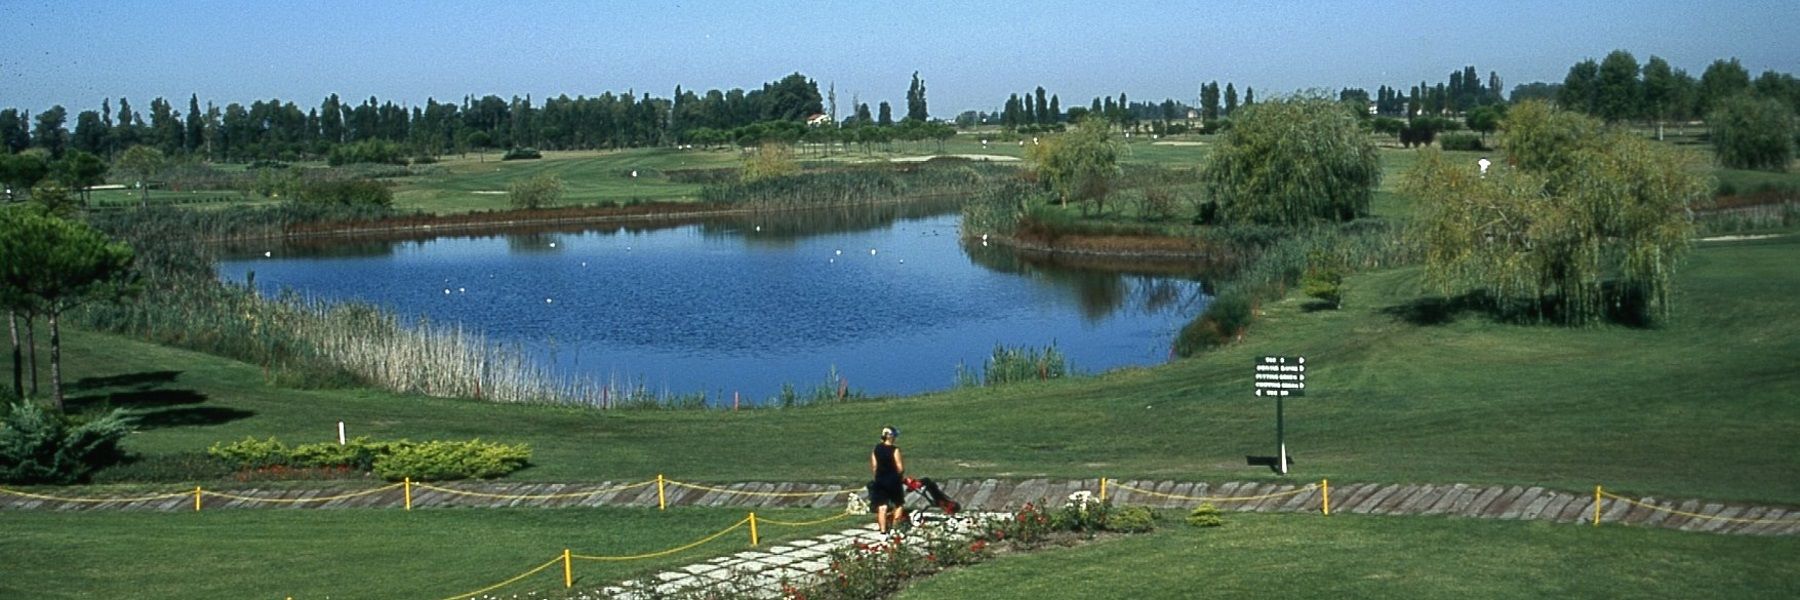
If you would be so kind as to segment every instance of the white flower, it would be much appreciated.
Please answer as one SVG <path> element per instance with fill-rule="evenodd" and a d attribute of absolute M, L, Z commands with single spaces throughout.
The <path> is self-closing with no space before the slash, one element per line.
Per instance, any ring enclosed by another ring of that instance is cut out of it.
<path fill-rule="evenodd" d="M 1068 497 L 1068 501 L 1065 506 L 1073 507 L 1081 514 L 1085 516 L 1090 505 L 1099 503 L 1092 493 L 1086 490 L 1080 490 L 1073 493 Z"/>
<path fill-rule="evenodd" d="M 852 492 L 846 494 L 848 500 L 846 512 L 859 514 L 869 512 L 870 508 L 868 500 L 859 494 Z"/>

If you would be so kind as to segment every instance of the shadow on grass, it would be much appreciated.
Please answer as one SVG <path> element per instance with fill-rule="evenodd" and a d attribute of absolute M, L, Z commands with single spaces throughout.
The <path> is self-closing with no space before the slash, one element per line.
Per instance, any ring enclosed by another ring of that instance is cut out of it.
<path fill-rule="evenodd" d="M 1336 303 L 1320 300 L 1316 300 L 1306 302 L 1300 306 L 1301 312 L 1310 313 L 1329 310 L 1336 310 L 1340 308 Z"/>
<path fill-rule="evenodd" d="M 158 387 L 164 384 L 171 383 L 183 372 L 180 371 L 148 371 L 142 372 L 100 377 L 91 377 L 83 378 L 68 384 L 67 389 L 72 392 L 103 389 L 117 387 L 127 387 L 139 389 Z"/>
<path fill-rule="evenodd" d="M 247 418 L 256 415 L 253 411 L 217 406 L 196 406 L 208 402 L 208 395 L 189 389 L 146 389 L 136 391 L 93 394 L 67 398 L 65 406 L 70 413 L 99 414 L 116 408 L 125 410 L 134 418 L 135 427 L 140 430 L 180 427 L 216 425 Z"/>
<path fill-rule="evenodd" d="M 1560 313 L 1557 302 L 1546 298 L 1533 308 L 1508 310 L 1491 300 L 1487 294 L 1477 291 L 1453 297 L 1429 296 L 1417 298 L 1381 309 L 1381 313 L 1401 321 L 1420 326 L 1436 326 L 1447 325 L 1464 316 L 1475 315 L 1497 323 L 1517 325 L 1556 325 L 1569 323 L 1567 316 Z M 1639 291 L 1608 284 L 1606 294 L 1612 300 L 1603 310 L 1598 320 L 1603 323 L 1637 329 L 1654 327 L 1654 323 L 1645 295 Z"/>

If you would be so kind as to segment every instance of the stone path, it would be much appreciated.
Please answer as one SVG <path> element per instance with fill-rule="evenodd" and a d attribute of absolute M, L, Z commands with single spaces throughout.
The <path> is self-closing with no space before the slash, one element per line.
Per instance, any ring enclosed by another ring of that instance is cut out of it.
<path fill-rule="evenodd" d="M 1501 486 L 1354 483 L 1330 486 L 1332 513 L 1392 515 L 1445 515 L 1497 519 L 1538 520 L 1575 524 L 1590 524 L 1594 511 L 1593 490 L 1575 492 L 1532 486 Z M 1713 533 L 1756 535 L 1800 535 L 1800 508 L 1692 499 L 1602 497 L 1600 522 Z M 643 482 L 607 482 L 584 484 L 486 482 L 412 486 L 413 508 L 480 507 L 657 506 L 657 486 Z M 1264 512 L 1321 512 L 1324 497 L 1316 482 L 1200 482 L 1109 480 L 1108 498 L 1116 504 L 1187 510 L 1207 498 L 1224 510 Z M 346 484 L 319 488 L 202 490 L 202 510 L 261 508 L 404 508 L 406 492 L 398 485 L 382 488 Z M 674 482 L 664 488 L 668 505 L 754 508 L 843 506 L 850 491 L 836 485 L 762 482 L 720 484 L 716 487 Z M 983 480 L 941 481 L 944 491 L 970 510 L 1004 511 L 1047 499 L 1057 502 L 1078 490 L 1098 491 L 1099 480 Z M 87 495 L 84 501 L 24 497 L 0 488 L 0 510 L 194 510 L 194 493 L 96 495 L 92 488 L 61 488 L 37 493 L 49 496 Z"/>
<path fill-rule="evenodd" d="M 859 544 L 874 546 L 890 543 L 891 538 L 878 533 L 872 523 L 820 536 L 714 558 L 600 589 L 601 595 L 619 600 L 677 597 L 705 597 L 707 591 L 729 591 L 737 594 L 760 597 L 780 597 L 783 584 L 801 584 L 829 570 L 829 553 Z M 987 520 L 1011 518 L 1012 513 L 965 513 L 953 517 L 963 525 L 949 528 L 945 517 L 934 515 L 934 519 L 917 523 L 907 534 L 907 544 L 915 544 L 923 538 L 941 536 L 958 540 L 969 539 L 977 529 L 969 525 Z"/>

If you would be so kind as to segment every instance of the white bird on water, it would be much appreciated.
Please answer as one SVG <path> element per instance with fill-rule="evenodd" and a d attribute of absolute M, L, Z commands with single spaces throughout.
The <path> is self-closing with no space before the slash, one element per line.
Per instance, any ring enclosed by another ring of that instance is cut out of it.
<path fill-rule="evenodd" d="M 266 257 L 270 257 L 272 256 L 272 252 L 270 251 L 265 251 L 264 256 Z"/>
<path fill-rule="evenodd" d="M 555 248 L 557 246 L 556 242 L 551 242 L 547 245 L 551 248 Z"/>
<path fill-rule="evenodd" d="M 877 250 L 871 247 L 870 251 L 870 255 L 872 255 L 872 256 L 877 254 Z"/>
<path fill-rule="evenodd" d="M 546 298 L 545 300 L 546 304 L 549 304 L 553 303 L 553 299 L 549 298 Z"/>

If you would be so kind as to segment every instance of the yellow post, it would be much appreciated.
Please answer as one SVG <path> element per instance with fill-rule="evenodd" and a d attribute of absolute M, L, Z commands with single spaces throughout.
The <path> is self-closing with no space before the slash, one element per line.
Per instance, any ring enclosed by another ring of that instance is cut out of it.
<path fill-rule="evenodd" d="M 754 547 L 758 545 L 759 540 L 756 517 L 754 512 L 750 512 L 748 518 L 750 529 L 751 545 Z"/>
<path fill-rule="evenodd" d="M 1602 487 L 1596 484 L 1594 498 L 1594 511 L 1592 523 L 1593 526 L 1599 526 L 1601 515 Z"/>
<path fill-rule="evenodd" d="M 1329 484 L 1328 479 L 1322 479 L 1323 503 L 1323 513 L 1326 517 L 1330 515 L 1330 507 Z"/>
<path fill-rule="evenodd" d="M 665 481 L 663 474 L 659 473 L 657 477 L 657 489 L 659 510 L 666 510 Z"/>
<path fill-rule="evenodd" d="M 196 512 L 201 511 L 202 501 L 202 491 L 200 486 L 196 486 L 194 493 L 194 508 Z"/>
<path fill-rule="evenodd" d="M 412 498 L 410 477 L 405 477 L 404 483 L 405 510 L 411 511 L 412 507 Z"/>
<path fill-rule="evenodd" d="M 1107 479 L 1101 476 L 1099 484 L 1099 500 L 1103 502 L 1106 500 L 1107 494 Z"/>
<path fill-rule="evenodd" d="M 572 564 L 571 551 L 566 547 L 563 554 L 564 570 L 565 588 L 572 588 Z"/>

